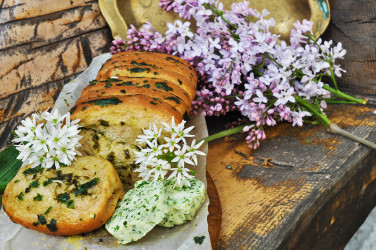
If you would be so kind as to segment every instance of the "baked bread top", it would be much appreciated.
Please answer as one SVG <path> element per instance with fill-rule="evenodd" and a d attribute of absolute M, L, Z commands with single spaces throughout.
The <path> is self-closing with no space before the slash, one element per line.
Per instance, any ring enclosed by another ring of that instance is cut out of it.
<path fill-rule="evenodd" d="M 7 186 L 4 193 L 3 200 L 4 210 L 13 221 L 22 225 L 28 228 L 49 234 L 60 235 L 73 235 L 91 231 L 103 225 L 112 215 L 114 211 L 118 200 L 122 198 L 124 194 L 122 184 L 116 171 L 112 165 L 106 160 L 97 157 L 89 156 L 83 156 L 72 162 L 71 166 L 62 167 L 58 170 L 38 168 L 30 168 L 30 165 L 21 168 L 13 180 Z"/>
<path fill-rule="evenodd" d="M 116 127 L 126 127 L 139 129 L 138 134 L 141 134 L 143 128 L 148 127 L 151 123 L 161 124 L 161 122 L 170 123 L 173 116 L 176 124 L 179 124 L 183 119 L 181 114 L 172 106 L 157 98 L 139 94 L 134 95 L 122 96 L 119 95 L 95 99 L 80 103 L 72 108 L 71 112 L 72 114 L 71 119 L 80 119 L 80 125 L 89 128 L 100 128 L 101 131 L 112 129 L 112 133 L 115 139 L 117 137 L 122 133 L 117 131 Z M 120 137 L 129 136 L 127 135 L 123 135 Z"/>
<path fill-rule="evenodd" d="M 172 55 L 160 53 L 152 52 L 147 52 L 130 51 L 126 52 L 121 52 L 113 55 L 111 59 L 106 62 L 103 66 L 101 70 L 98 74 L 98 79 L 102 79 L 108 69 L 115 67 L 122 66 L 132 65 L 133 66 L 148 66 L 148 65 L 157 69 L 162 68 L 168 69 L 183 75 L 188 76 L 191 81 L 197 82 L 197 74 L 193 67 L 186 61 L 178 57 Z"/>
<path fill-rule="evenodd" d="M 122 86 L 125 91 L 129 87 L 139 88 L 144 90 L 149 88 L 155 91 L 171 93 L 177 96 L 182 99 L 185 103 L 189 104 L 191 101 L 189 95 L 185 90 L 171 82 L 154 78 L 144 77 L 136 77 L 120 76 L 116 78 L 111 78 L 100 81 L 95 80 L 90 82 L 91 83 L 82 90 L 81 100 L 85 98 L 85 96 L 94 91 L 99 94 L 103 94 L 101 93 L 106 91 L 109 88 Z"/>
<path fill-rule="evenodd" d="M 76 103 L 76 105 L 81 103 L 100 98 L 115 96 L 120 95 L 126 96 L 140 94 L 150 96 L 159 99 L 176 108 L 178 112 L 182 115 L 190 109 L 190 102 L 187 96 L 183 95 L 183 90 L 179 88 L 176 88 L 181 91 L 176 91 L 176 94 L 180 94 L 182 97 L 175 95 L 175 92 L 165 90 L 167 86 L 165 83 L 145 80 L 137 78 L 113 79 L 111 78 L 104 81 L 95 83 L 90 86 L 86 88 L 84 93 Z"/>

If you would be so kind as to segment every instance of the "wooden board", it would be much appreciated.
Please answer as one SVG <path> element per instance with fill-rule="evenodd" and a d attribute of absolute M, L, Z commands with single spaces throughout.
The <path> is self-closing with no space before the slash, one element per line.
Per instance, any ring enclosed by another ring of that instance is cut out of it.
<path fill-rule="evenodd" d="M 368 98 L 370 104 L 376 105 L 376 36 L 374 34 L 376 30 L 376 3 L 374 0 L 368 1 L 346 0 L 330 0 L 331 8 L 331 21 L 328 28 L 323 37 L 324 40 L 333 40 L 336 42 L 342 42 L 343 46 L 347 51 L 344 59 L 337 62 L 339 62 L 347 72 L 341 78 L 339 82 L 341 89 L 355 95 Z"/>
<path fill-rule="evenodd" d="M 208 164 L 207 168 L 217 187 L 221 201 L 223 216 L 219 241 L 219 249 L 310 249 L 326 247 L 326 249 L 341 249 L 360 225 L 370 211 L 376 204 L 376 160 L 375 151 L 338 135 L 329 134 L 322 126 L 293 127 L 288 123 L 266 130 L 267 138 L 258 150 L 250 150 L 244 140 L 244 136 L 235 136 L 215 141 L 209 144 Z M 346 105 L 330 107 L 329 117 L 345 129 L 376 142 L 376 116 L 373 108 Z M 215 120 L 208 124 L 217 124 L 221 121 Z"/>
<path fill-rule="evenodd" d="M 111 40 L 110 33 L 106 23 L 100 13 L 97 1 L 88 1 L 78 0 L 70 1 L 66 0 L 58 1 L 25 1 L 2 0 L 0 4 L 0 63 L 0 150 L 9 145 L 12 137 L 12 132 L 21 120 L 37 110 L 43 110 L 53 106 L 55 100 L 63 85 L 71 80 L 88 67 L 93 57 L 108 51 Z"/>

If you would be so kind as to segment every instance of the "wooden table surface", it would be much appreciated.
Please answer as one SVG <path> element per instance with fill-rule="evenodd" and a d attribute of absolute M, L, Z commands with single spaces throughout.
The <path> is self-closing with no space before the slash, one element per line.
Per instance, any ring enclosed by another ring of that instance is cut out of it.
<path fill-rule="evenodd" d="M 274 249 L 278 248 L 299 249 L 321 248 L 338 249 L 343 247 L 360 225 L 376 203 L 376 155 L 374 151 L 344 138 L 327 133 L 323 127 L 306 125 L 301 128 L 291 127 L 291 124 L 282 124 L 267 130 L 268 138 L 259 149 L 251 151 L 247 148 L 242 135 L 217 140 L 209 144 L 208 170 L 217 187 L 223 211 L 218 248 L 239 249 Z M 71 80 L 88 67 L 93 57 L 108 51 L 112 38 L 106 23 L 99 10 L 97 1 L 83 0 L 0 0 L 0 150 L 11 144 L 11 132 L 22 119 L 34 112 L 52 107 L 57 96 L 63 85 Z M 376 1 L 337 0 L 331 1 L 332 19 L 324 38 L 342 42 L 348 53 L 341 63 L 347 72 L 339 81 L 340 88 L 346 92 L 369 99 L 369 106 L 332 106 L 328 111 L 329 117 L 346 129 L 376 142 L 376 119 L 371 105 L 376 104 Z M 222 120 L 208 119 L 210 133 L 220 129 Z"/>

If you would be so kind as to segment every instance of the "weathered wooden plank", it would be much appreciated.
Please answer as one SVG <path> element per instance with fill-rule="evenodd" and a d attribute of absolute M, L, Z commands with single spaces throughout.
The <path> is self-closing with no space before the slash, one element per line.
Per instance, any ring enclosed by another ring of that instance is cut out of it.
<path fill-rule="evenodd" d="M 221 200 L 223 216 L 219 247 L 233 249 L 247 248 L 258 249 L 292 248 L 309 249 L 324 243 L 320 239 L 336 238 L 330 241 L 333 247 L 343 246 L 355 231 L 365 214 L 370 211 L 376 202 L 364 202 L 368 198 L 358 195 L 358 186 L 365 192 L 376 184 L 376 174 L 369 175 L 376 166 L 376 161 L 373 156 L 373 151 L 346 138 L 330 134 L 321 127 L 306 125 L 300 129 L 287 124 L 281 124 L 275 128 L 266 130 L 268 138 L 259 149 L 252 151 L 248 149 L 243 136 L 232 137 L 209 144 L 208 171 L 215 181 Z M 331 107 L 330 118 L 348 131 L 376 141 L 376 115 L 372 114 L 373 108 L 345 106 Z M 342 211 L 349 210 L 345 204 L 355 204 L 361 199 L 363 203 L 364 214 L 353 215 L 353 220 L 344 221 Z M 342 234 L 334 234 L 342 230 Z M 315 244 L 309 245 L 314 240 Z M 314 230 L 315 234 L 309 234 Z"/>
<path fill-rule="evenodd" d="M 83 62 L 81 67 L 77 67 L 74 69 L 69 69 L 65 72 L 61 72 L 58 78 L 63 79 L 51 82 L 44 82 L 35 80 L 41 74 L 50 73 L 42 68 L 38 72 L 36 69 L 30 70 L 30 67 L 27 68 L 30 72 L 27 77 L 25 75 L 18 84 L 18 82 L 9 80 L 8 85 L 5 78 L 0 78 L 0 84 L 4 88 L 11 87 L 9 83 L 15 84 L 13 92 L 16 92 L 0 99 L 0 149 L 8 145 L 12 137 L 11 131 L 15 129 L 19 121 L 35 111 L 45 109 L 54 105 L 54 101 L 63 85 L 77 76 L 77 74 L 84 70 L 91 61 L 92 58 L 107 51 L 110 41 L 108 29 L 102 30 L 83 35 L 80 37 L 75 38 L 73 49 L 76 49 L 78 45 L 81 49 L 76 53 L 80 53 L 78 56 Z M 41 56 L 46 64 L 57 63 L 56 58 L 52 55 L 43 57 L 43 52 Z M 39 55 L 35 57 L 34 67 L 40 67 L 38 63 L 41 59 Z M 20 69 L 13 73 L 16 77 L 20 75 Z M 22 84 L 28 81 L 35 84 L 28 85 Z M 66 55 L 66 60 L 71 60 L 75 57 L 70 58 Z M 43 79 L 47 81 L 48 77 Z"/>
<path fill-rule="evenodd" d="M 0 39 L 0 50 L 11 47 L 17 50 L 16 46 L 26 44 L 30 44 L 30 49 L 43 46 L 60 41 L 92 31 L 106 27 L 107 25 L 104 19 L 100 13 L 98 3 L 94 2 L 83 6 L 69 9 L 65 11 L 61 11 L 37 18 L 15 21 L 0 25 L 1 34 Z"/>
<path fill-rule="evenodd" d="M 305 218 L 300 220 L 295 228 L 287 233 L 292 237 L 286 237 L 282 243 L 280 248 L 299 249 L 330 249 L 343 249 L 349 240 L 362 224 L 376 204 L 376 159 L 374 156 L 374 151 L 366 150 L 361 152 L 349 163 L 353 165 L 353 171 L 345 174 L 342 177 L 333 188 L 325 190 L 323 196 L 329 197 L 325 204 L 320 204 L 320 199 L 307 210 Z"/>
<path fill-rule="evenodd" d="M 347 72 L 342 77 L 339 84 L 344 91 L 360 96 L 367 97 L 372 104 L 376 104 L 376 36 L 372 35 L 376 32 L 376 1 L 363 1 L 345 0 L 337 1 L 331 0 L 332 17 L 331 22 L 327 30 L 324 35 L 324 39 L 332 39 L 336 42 L 342 42 L 344 48 L 348 50 L 345 58 L 339 62 Z"/>
<path fill-rule="evenodd" d="M 2 123 L 19 116 L 23 117 L 28 114 L 41 110 L 45 110 L 49 107 L 52 108 L 57 97 L 64 84 L 75 78 L 78 75 L 74 75 L 62 80 L 45 84 L 36 88 L 27 89 L 24 91 L 16 95 L 12 95 L 6 98 L 0 100 L 0 116 L 2 119 Z"/>
<path fill-rule="evenodd" d="M 376 202 L 365 202 L 366 196 L 359 196 L 357 192 L 369 192 L 376 183 L 374 174 L 376 166 L 376 160 L 373 156 L 373 151 L 348 139 L 327 133 L 324 128 L 306 125 L 301 128 L 294 128 L 289 124 L 282 124 L 267 131 L 268 140 L 264 141 L 260 148 L 252 151 L 248 149 L 243 136 L 236 136 L 210 143 L 208 159 L 208 171 L 215 181 L 221 199 L 223 216 L 219 247 L 233 249 L 245 248 L 260 249 L 286 248 L 291 249 L 310 249 L 324 243 L 321 239 L 336 238 L 329 243 L 335 248 L 343 246 L 359 226 L 366 213 L 370 211 Z M 373 108 L 342 106 L 334 106 L 329 117 L 341 126 L 354 133 L 376 141 L 376 115 L 372 114 Z M 342 211 L 354 211 L 345 204 L 353 205 L 361 201 L 363 210 L 361 214 L 353 216 L 354 220 L 344 220 Z M 312 241 L 317 241 L 310 246 Z M 311 237 L 310 231 L 314 231 Z"/>
<path fill-rule="evenodd" d="M 79 72 L 84 70 L 87 66 L 85 59 L 83 56 L 82 49 L 79 38 L 75 38 L 54 44 L 35 50 L 29 50 L 26 46 L 21 47 L 15 52 L 11 50 L 0 51 L 0 55 L 3 59 L 4 65 L 0 70 L 0 84 L 4 86 L 0 91 L 0 98 L 3 98 L 29 88 L 39 86 L 47 82 L 52 82 L 68 76 L 74 72 Z"/>
<path fill-rule="evenodd" d="M 49 14 L 67 10 L 68 9 L 84 6 L 90 3 L 98 2 L 94 0 L 72 0 L 68 1 L 64 0 L 59 1 L 41 0 L 36 1 L 24 0 L 2 0 L 0 6 L 0 23 L 4 23 L 22 19 L 26 19 L 43 16 Z"/>
<path fill-rule="evenodd" d="M 73 75 L 65 79 L 51 83 L 45 84 L 36 88 L 27 89 L 16 95 L 13 95 L 7 98 L 0 100 L 0 115 L 1 119 L 0 126 L 0 150 L 6 147 L 11 141 L 13 137 L 11 131 L 14 130 L 21 120 L 25 118 L 35 112 L 47 110 L 48 108 L 52 108 L 57 97 L 64 84 L 74 79 L 77 75 Z"/>
<path fill-rule="evenodd" d="M 90 54 L 92 58 L 96 56 L 100 55 L 104 53 L 108 53 L 109 49 L 112 44 L 112 36 L 110 31 L 108 28 L 100 32 L 95 32 L 90 34 L 90 37 L 88 34 L 81 36 L 81 42 L 84 49 L 84 51 L 91 52 L 91 54 Z M 90 50 L 85 50 L 85 48 L 90 48 Z"/>
<path fill-rule="evenodd" d="M 28 46 L 20 46 L 16 51 L 9 49 L 0 52 L 0 58 L 2 58 L 2 66 L 0 69 L 0 85 L 4 86 L 0 90 L 0 99 L 19 92 L 28 88 L 36 87 L 48 82 L 59 80 L 85 70 L 90 62 L 85 61 L 90 57 L 85 57 L 84 50 L 91 51 L 90 48 L 86 47 L 89 43 L 83 48 L 80 36 L 74 38 L 33 50 L 29 50 Z M 84 37 L 90 40 L 92 34 L 99 33 L 94 36 L 95 42 L 100 44 L 95 47 L 103 47 L 109 43 L 109 39 L 99 39 L 101 37 L 105 38 L 108 33 L 108 30 L 100 30 L 88 34 Z M 97 52 L 92 53 L 97 55 Z"/>

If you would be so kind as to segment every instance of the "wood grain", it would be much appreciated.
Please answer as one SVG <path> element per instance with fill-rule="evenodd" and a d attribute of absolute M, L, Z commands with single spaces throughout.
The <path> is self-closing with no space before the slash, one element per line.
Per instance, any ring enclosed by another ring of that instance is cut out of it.
<path fill-rule="evenodd" d="M 206 172 L 207 184 L 207 191 L 209 198 L 210 201 L 208 209 L 209 213 L 208 218 L 207 217 L 210 238 L 212 247 L 214 249 L 216 248 L 218 241 L 221 227 L 222 217 L 222 209 L 219 195 L 217 189 L 213 180 L 211 176 L 210 176 L 208 172 Z"/>
<path fill-rule="evenodd" d="M 347 51 L 344 59 L 338 61 L 347 72 L 341 78 L 339 85 L 343 91 L 359 96 L 368 98 L 370 104 L 376 104 L 376 36 L 372 35 L 376 30 L 376 0 L 369 1 L 363 0 L 359 1 L 351 0 L 331 0 L 332 18 L 328 28 L 323 37 L 324 41 L 332 39 L 336 42 L 342 42 L 343 46 Z"/>
<path fill-rule="evenodd" d="M 372 189 L 376 184 L 376 162 L 373 151 L 346 138 L 327 133 L 323 127 L 306 125 L 300 129 L 286 123 L 266 131 L 268 138 L 259 149 L 250 151 L 241 135 L 209 143 L 208 170 L 217 187 L 221 201 L 223 216 L 219 244 L 219 249 L 312 249 L 326 246 L 330 249 L 341 248 L 351 237 L 367 214 L 376 205 L 375 193 Z M 371 107 L 335 106 L 330 109 L 329 117 L 342 127 L 356 134 L 374 141 L 376 140 L 376 118 Z M 358 193 L 367 193 L 373 196 L 363 196 Z M 362 211 L 357 213 L 353 211 L 361 207 Z"/>
<path fill-rule="evenodd" d="M 106 23 L 100 12 L 99 7 L 97 3 L 93 3 L 61 11 L 31 19 L 23 19 L 4 24 L 0 24 L 0 28 L 2 32 L 2 36 L 0 38 L 0 49 L 14 48 L 20 45 L 28 44 L 28 48 L 31 49 L 47 45 L 96 30 L 106 27 Z"/>
<path fill-rule="evenodd" d="M 41 17 L 50 14 L 64 11 L 79 7 L 85 6 L 95 3 L 96 5 L 97 1 L 89 0 L 62 0 L 58 1 L 44 0 L 33 1 L 25 0 L 2 0 L 0 3 L 0 23 L 6 23 L 22 19 L 28 19 Z"/>
<path fill-rule="evenodd" d="M 14 130 L 19 121 L 35 111 L 52 107 L 57 96 L 63 85 L 71 80 L 88 67 L 93 57 L 108 51 L 111 40 L 110 33 L 106 23 L 100 13 L 97 1 L 53 1 L 19 1 L 2 1 L 0 11 L 0 60 L 2 65 L 0 72 L 0 150 L 9 144 L 12 137 L 11 131 Z"/>

